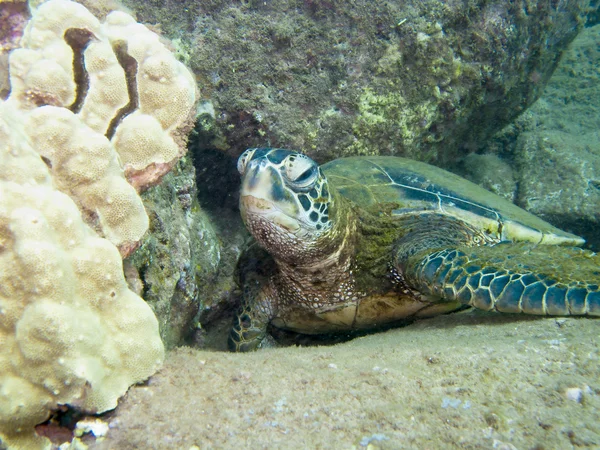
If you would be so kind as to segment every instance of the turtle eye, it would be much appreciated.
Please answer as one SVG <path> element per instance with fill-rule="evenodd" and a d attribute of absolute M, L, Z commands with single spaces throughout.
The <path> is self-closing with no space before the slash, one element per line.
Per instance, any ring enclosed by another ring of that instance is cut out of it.
<path fill-rule="evenodd" d="M 237 164 L 237 169 L 241 176 L 242 175 L 243 175 L 245 171 L 248 161 L 252 159 L 252 155 L 253 156 L 256 149 L 248 149 L 242 153 L 238 159 Z"/>
<path fill-rule="evenodd" d="M 284 172 L 286 177 L 292 186 L 299 188 L 306 188 L 311 186 L 317 178 L 319 173 L 317 164 L 312 160 L 304 155 L 300 154 L 295 154 L 288 157 L 284 163 Z"/>

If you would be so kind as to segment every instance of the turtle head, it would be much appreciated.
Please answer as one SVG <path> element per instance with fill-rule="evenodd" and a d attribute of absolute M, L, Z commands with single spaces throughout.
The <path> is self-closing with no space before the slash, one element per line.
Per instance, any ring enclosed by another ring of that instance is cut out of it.
<path fill-rule="evenodd" d="M 300 253 L 314 251 L 320 239 L 327 234 L 332 227 L 332 219 L 333 199 L 326 179 L 317 164 L 311 159 L 300 153 L 282 149 L 260 148 L 252 148 L 245 151 L 238 159 L 238 169 L 242 177 L 240 197 L 240 210 L 244 221 L 248 229 L 264 248 L 277 258 L 298 260 Z"/>

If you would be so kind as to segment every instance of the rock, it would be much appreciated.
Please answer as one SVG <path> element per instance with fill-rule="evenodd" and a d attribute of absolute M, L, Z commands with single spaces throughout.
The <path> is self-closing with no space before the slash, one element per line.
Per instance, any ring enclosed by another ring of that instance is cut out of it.
<path fill-rule="evenodd" d="M 519 136 L 515 155 L 519 186 L 516 204 L 561 228 L 587 238 L 589 244 L 597 246 L 600 242 L 597 231 L 600 218 L 600 134 L 596 132 L 578 136 L 570 133 L 556 130 L 542 130 L 533 132 L 526 132 Z"/>
<path fill-rule="evenodd" d="M 470 180 L 480 185 L 494 193 L 514 202 L 517 188 L 516 182 L 514 178 L 513 170 L 509 164 L 498 156 L 494 154 L 484 154 L 482 155 L 473 153 L 464 158 L 464 176 Z"/>
<path fill-rule="evenodd" d="M 566 391 L 566 396 L 568 400 L 574 401 L 580 404 L 583 398 L 583 390 L 580 388 L 568 388 Z"/>
<path fill-rule="evenodd" d="M 127 279 L 133 290 L 137 284 L 139 292 L 152 308 L 159 322 L 161 337 L 166 347 L 171 348 L 182 343 L 195 329 L 195 319 L 199 310 L 206 302 L 212 291 L 220 258 L 220 246 L 209 218 L 199 207 L 196 198 L 195 172 L 190 157 L 186 156 L 179 162 L 171 173 L 164 177 L 162 184 L 145 192 L 142 196 L 146 210 L 150 218 L 150 232 L 144 239 L 140 248 L 124 262 L 138 270 L 126 270 Z"/>
<path fill-rule="evenodd" d="M 565 55 L 542 97 L 531 109 L 533 119 L 531 129 L 520 134 L 517 139 L 514 154 L 518 185 L 517 204 L 560 227 L 584 236 L 592 248 L 600 250 L 600 236 L 597 231 L 600 224 L 600 77 L 597 68 L 600 63 L 600 24 L 583 30 Z"/>
<path fill-rule="evenodd" d="M 592 249 L 600 249 L 600 236 L 597 231 L 600 224 L 600 127 L 600 77 L 597 68 L 600 63 L 600 50 L 597 44 L 600 40 L 600 24 L 582 31 L 565 54 L 541 98 L 522 116 L 495 136 L 488 144 L 486 152 L 481 155 L 470 155 L 464 159 L 458 170 L 462 175 L 501 195 L 502 187 L 509 193 L 514 182 L 513 200 L 520 206 L 561 228 L 584 237 Z"/>
<path fill-rule="evenodd" d="M 397 154 L 441 163 L 452 160 L 466 149 L 478 149 L 488 137 L 505 126 L 539 97 L 563 49 L 576 36 L 584 21 L 590 3 L 585 0 L 570 0 L 556 10 L 550 3 L 533 1 L 419 2 L 393 2 L 309 0 L 301 2 L 276 1 L 179 1 L 176 8 L 169 3 L 127 1 L 142 21 L 158 24 L 175 43 L 179 56 L 192 66 L 216 114 L 205 114 L 203 132 L 209 145 L 225 150 L 235 156 L 251 146 L 283 146 L 303 150 L 321 162 L 340 156 L 363 154 Z"/>

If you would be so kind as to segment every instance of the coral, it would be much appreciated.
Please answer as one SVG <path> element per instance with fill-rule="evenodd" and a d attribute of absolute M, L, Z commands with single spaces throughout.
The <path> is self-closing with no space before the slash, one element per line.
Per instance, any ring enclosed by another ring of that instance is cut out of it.
<path fill-rule="evenodd" d="M 23 35 L 22 47 L 10 53 L 10 76 L 11 92 L 8 102 L 29 111 L 34 148 L 39 151 L 51 169 L 58 188 L 75 199 L 90 224 L 118 246 L 123 256 L 131 254 L 149 225 L 140 197 L 135 193 L 156 185 L 186 151 L 186 137 L 191 128 L 196 98 L 196 87 L 192 75 L 170 52 L 155 34 L 122 11 L 111 12 L 102 23 L 80 4 L 66 0 L 50 0 L 35 9 Z"/>
<path fill-rule="evenodd" d="M 42 106 L 31 111 L 27 118 L 29 133 L 32 145 L 45 160 L 49 162 L 55 186 L 76 200 L 82 211 L 90 212 L 98 223 L 104 236 L 120 248 L 124 254 L 130 254 L 148 228 L 148 217 L 141 200 L 135 190 L 125 179 L 116 154 L 107 138 L 86 126 L 77 116 L 67 109 L 53 106 Z"/>
<path fill-rule="evenodd" d="M 26 0 L 17 0 L 15 1 L 0 1 L 0 98 L 6 98 L 9 92 L 8 69 L 8 52 L 13 49 L 18 47 L 18 43 L 22 35 L 23 29 L 29 17 L 29 10 Z"/>
<path fill-rule="evenodd" d="M 157 320 L 148 304 L 126 286 L 121 258 L 134 251 L 148 227 L 148 218 L 138 192 L 158 183 L 183 154 L 196 100 L 196 88 L 192 75 L 171 54 L 156 35 L 123 12 L 110 12 L 102 23 L 80 4 L 65 0 L 51 0 L 33 8 L 19 47 L 9 54 L 10 95 L 0 106 L 0 307 L 0 447 L 15 449 L 50 448 L 49 440 L 35 434 L 34 426 L 48 419 L 52 411 L 68 404 L 90 414 L 112 409 L 131 384 L 147 379 L 161 364 L 165 353 Z"/>
<path fill-rule="evenodd" d="M 164 351 L 159 335 L 157 321 L 148 305 L 128 289 L 123 274 L 121 256 L 113 244 L 99 236 L 85 224 L 77 207 L 70 197 L 54 188 L 50 172 L 38 154 L 31 146 L 25 130 L 28 125 L 23 112 L 14 108 L 14 103 L 0 104 L 0 135 L 3 145 L 0 150 L 0 249 L 0 347 L 0 439 L 11 449 L 49 448 L 49 442 L 35 434 L 33 427 L 48 418 L 52 410 L 66 403 L 88 412 L 101 412 L 115 407 L 117 400 L 131 384 L 141 381 L 153 374 L 162 362 Z"/>

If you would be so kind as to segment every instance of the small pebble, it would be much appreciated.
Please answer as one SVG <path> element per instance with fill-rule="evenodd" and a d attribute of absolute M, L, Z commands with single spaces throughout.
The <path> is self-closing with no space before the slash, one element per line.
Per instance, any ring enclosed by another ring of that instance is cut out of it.
<path fill-rule="evenodd" d="M 442 401 L 441 407 L 445 409 L 449 407 L 454 408 L 458 408 L 461 403 L 461 400 L 452 398 L 444 397 Z"/>
<path fill-rule="evenodd" d="M 567 399 L 581 403 L 581 402 L 583 398 L 583 390 L 579 388 L 567 388 L 566 393 Z"/>
<path fill-rule="evenodd" d="M 327 366 L 332 369 L 337 369 L 337 365 L 333 363 L 331 363 Z"/>
<path fill-rule="evenodd" d="M 377 433 L 375 434 L 374 434 L 369 437 L 366 436 L 362 438 L 359 444 L 363 447 L 368 447 L 371 442 L 374 441 L 379 441 L 388 440 L 389 438 L 383 434 Z"/>
<path fill-rule="evenodd" d="M 555 319 L 556 324 L 560 327 L 566 323 L 567 321 L 567 319 L 565 318 L 557 318 L 559 319 Z"/>
<path fill-rule="evenodd" d="M 74 433 L 76 437 L 80 437 L 86 434 L 91 434 L 96 438 L 105 436 L 109 429 L 109 424 L 106 423 L 99 419 L 85 419 L 77 422 Z"/>
<path fill-rule="evenodd" d="M 498 450 L 517 450 L 515 446 L 509 443 L 505 443 L 494 438 L 492 448 Z"/>

